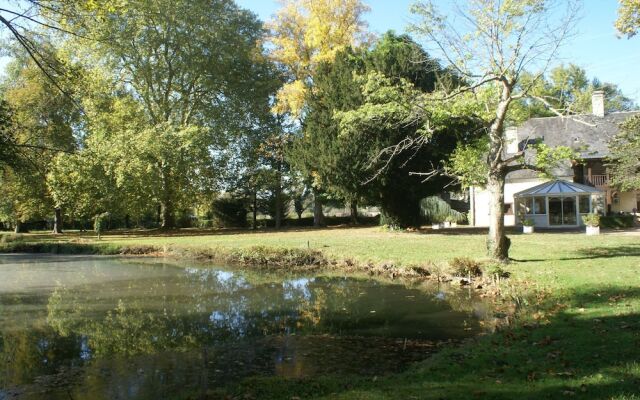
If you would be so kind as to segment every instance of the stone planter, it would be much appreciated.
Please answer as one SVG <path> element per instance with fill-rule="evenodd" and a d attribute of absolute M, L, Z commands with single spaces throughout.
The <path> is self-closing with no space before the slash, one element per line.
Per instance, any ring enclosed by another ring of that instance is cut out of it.
<path fill-rule="evenodd" d="M 600 233 L 600 227 L 598 226 L 587 226 L 586 229 L 586 234 L 590 236 L 593 235 L 599 235 Z"/>
<path fill-rule="evenodd" d="M 523 233 L 526 234 L 531 234 L 535 232 L 534 226 L 529 226 L 523 225 Z"/>
<path fill-rule="evenodd" d="M 450 225 L 451 228 L 455 228 L 457 227 L 457 223 L 455 222 L 451 222 Z"/>
<path fill-rule="evenodd" d="M 450 228 L 451 226 L 451 222 L 445 221 L 444 224 L 444 228 Z"/>
<path fill-rule="evenodd" d="M 432 225 L 432 229 L 434 230 L 438 230 L 442 228 L 441 224 L 437 223 L 433 223 Z"/>

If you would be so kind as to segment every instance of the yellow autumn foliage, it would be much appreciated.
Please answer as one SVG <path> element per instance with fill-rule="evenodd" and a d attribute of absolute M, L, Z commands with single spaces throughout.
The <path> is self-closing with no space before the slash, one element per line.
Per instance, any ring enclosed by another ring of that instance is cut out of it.
<path fill-rule="evenodd" d="M 297 117 L 301 112 L 307 87 L 312 80 L 316 67 L 323 62 L 331 62 L 337 52 L 349 46 L 357 47 L 367 40 L 366 25 L 362 17 L 370 9 L 360 0 L 283 0 L 282 7 L 268 26 L 270 32 L 268 40 L 271 46 L 271 56 L 274 61 L 285 66 L 293 79 L 279 91 L 274 112 L 290 112 Z"/>

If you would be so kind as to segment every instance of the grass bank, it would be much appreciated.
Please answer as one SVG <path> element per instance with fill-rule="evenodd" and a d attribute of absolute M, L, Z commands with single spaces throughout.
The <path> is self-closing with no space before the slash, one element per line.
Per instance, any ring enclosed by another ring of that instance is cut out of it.
<path fill-rule="evenodd" d="M 511 284 L 534 295 L 522 299 L 522 308 L 525 312 L 515 324 L 494 334 L 483 336 L 459 348 L 447 349 L 403 373 L 373 378 L 325 376 L 306 379 L 252 378 L 226 392 L 210 392 L 211 398 L 230 397 L 262 399 L 318 398 L 323 399 L 441 399 L 477 398 L 510 399 L 573 398 L 602 399 L 640 399 L 640 235 L 607 234 L 589 238 L 581 233 L 537 233 L 533 235 L 512 235 Z M 117 249 L 150 246 L 159 249 L 170 248 L 204 251 L 241 251 L 261 246 L 271 249 L 286 249 L 305 252 L 312 251 L 326 259 L 351 259 L 359 263 L 390 264 L 404 266 L 443 262 L 462 256 L 479 259 L 484 257 L 484 237 L 482 233 L 463 230 L 436 234 L 383 232 L 376 228 L 293 230 L 282 232 L 183 232 L 175 234 L 150 235 L 142 232 L 111 234 L 99 242 L 91 236 L 73 234 L 56 237 L 48 235 L 26 235 L 21 243 L 45 246 L 97 246 L 101 249 Z"/>

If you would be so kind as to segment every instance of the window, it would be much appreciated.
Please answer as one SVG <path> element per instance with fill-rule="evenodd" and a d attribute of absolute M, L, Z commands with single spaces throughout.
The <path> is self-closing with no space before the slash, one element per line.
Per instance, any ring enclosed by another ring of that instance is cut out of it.
<path fill-rule="evenodd" d="M 590 203 L 590 196 L 585 195 L 581 195 L 580 197 L 579 195 L 579 212 L 582 214 L 587 214 L 591 212 Z"/>
<path fill-rule="evenodd" d="M 524 197 L 519 199 L 518 206 L 518 211 L 520 215 L 529 215 L 533 213 L 533 199 L 530 197 Z"/>
<path fill-rule="evenodd" d="M 533 200 L 533 205 L 534 205 L 533 209 L 533 213 L 536 214 L 546 214 L 546 198 L 544 197 L 534 197 Z"/>
<path fill-rule="evenodd" d="M 505 203 L 504 206 L 504 213 L 507 215 L 513 215 L 513 210 L 512 203 Z"/>
<path fill-rule="evenodd" d="M 613 197 L 613 203 L 617 205 L 620 204 L 620 197 L 618 193 L 614 193 L 612 197 Z"/>

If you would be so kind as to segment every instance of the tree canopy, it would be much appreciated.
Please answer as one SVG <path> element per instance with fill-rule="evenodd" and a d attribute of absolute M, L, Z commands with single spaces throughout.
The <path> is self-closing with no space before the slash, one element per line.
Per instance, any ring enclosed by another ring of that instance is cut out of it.
<path fill-rule="evenodd" d="M 360 0 L 286 0 L 274 19 L 268 26 L 270 33 L 267 39 L 273 47 L 269 54 L 272 59 L 285 67 L 289 78 L 278 92 L 275 111 L 279 113 L 291 113 L 298 117 L 303 109 L 307 88 L 312 84 L 312 80 L 319 65 L 324 62 L 332 62 L 338 52 L 350 46 L 355 47 L 367 40 L 366 25 L 362 16 L 370 9 Z"/>
<path fill-rule="evenodd" d="M 615 23 L 615 26 L 619 33 L 630 38 L 636 35 L 640 26 L 640 3 L 636 0 L 619 0 L 620 4 L 618 11 L 618 17 Z"/>
<path fill-rule="evenodd" d="M 609 145 L 610 154 L 608 167 L 611 175 L 611 182 L 613 186 L 625 191 L 640 190 L 640 116 L 636 115 L 628 119 L 621 125 L 619 133 Z"/>

